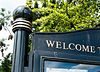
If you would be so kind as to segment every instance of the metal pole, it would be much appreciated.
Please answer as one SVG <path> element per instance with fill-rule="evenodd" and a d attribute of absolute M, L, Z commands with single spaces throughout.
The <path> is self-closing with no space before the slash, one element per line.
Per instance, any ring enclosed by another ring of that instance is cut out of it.
<path fill-rule="evenodd" d="M 14 22 L 13 23 L 13 29 L 12 29 L 15 34 L 14 38 L 14 42 L 13 55 L 12 71 L 13 72 L 24 72 L 24 67 L 26 66 L 27 68 L 28 64 L 28 57 L 27 59 L 28 51 L 28 42 L 29 34 L 31 33 L 32 27 L 32 16 L 33 18 L 32 11 L 30 9 L 24 6 L 20 6 L 14 10 L 13 15 Z"/>

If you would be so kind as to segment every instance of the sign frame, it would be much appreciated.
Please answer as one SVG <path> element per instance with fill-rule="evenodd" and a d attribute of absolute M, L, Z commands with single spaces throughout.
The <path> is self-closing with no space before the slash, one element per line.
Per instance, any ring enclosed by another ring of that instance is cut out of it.
<path fill-rule="evenodd" d="M 48 35 L 58 35 L 59 36 L 61 34 L 68 34 L 75 33 L 84 32 L 89 33 L 90 31 L 93 32 L 91 31 L 98 32 L 100 31 L 100 28 L 88 28 L 90 29 L 76 30 L 78 31 L 64 32 L 51 32 L 49 33 L 45 32 L 43 33 L 37 32 L 34 34 L 34 38 L 33 51 L 30 53 L 33 53 L 33 58 L 35 59 L 31 60 L 33 66 L 32 67 L 33 70 L 31 71 L 36 72 L 44 72 L 44 61 L 54 61 L 63 62 L 78 63 L 87 64 L 96 65 L 100 65 L 100 56 L 99 55 L 97 56 L 94 55 L 93 57 L 92 55 L 94 54 L 90 53 L 89 55 L 77 54 L 71 52 L 75 52 L 74 51 L 67 53 L 66 52 L 62 53 L 62 51 L 60 52 L 59 50 L 55 51 L 54 50 L 52 51 L 43 49 L 39 49 L 37 46 L 41 43 L 37 43 L 41 41 L 40 40 L 43 40 L 43 36 Z M 39 46 L 41 47 L 44 45 L 40 46 L 42 45 Z M 38 37 L 39 41 L 37 39 Z M 95 35 L 94 37 L 96 37 Z M 91 56 L 89 56 L 90 54 Z M 39 38 L 40 36 L 40 39 Z"/>

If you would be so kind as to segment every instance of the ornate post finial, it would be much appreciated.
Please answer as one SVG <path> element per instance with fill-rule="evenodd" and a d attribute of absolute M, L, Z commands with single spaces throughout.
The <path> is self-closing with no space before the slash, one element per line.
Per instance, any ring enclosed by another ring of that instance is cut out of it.
<path fill-rule="evenodd" d="M 13 27 L 13 32 L 14 32 L 20 29 L 26 30 L 30 32 L 31 32 L 32 28 L 32 24 L 31 24 L 33 16 L 31 9 L 28 8 L 24 6 L 20 6 L 16 8 L 13 13 L 13 20 L 14 18 Z"/>

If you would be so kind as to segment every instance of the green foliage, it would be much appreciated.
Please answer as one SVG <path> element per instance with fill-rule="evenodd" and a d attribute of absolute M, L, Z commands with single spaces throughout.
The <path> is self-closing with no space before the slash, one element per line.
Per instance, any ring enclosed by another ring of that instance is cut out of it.
<path fill-rule="evenodd" d="M 46 7 L 47 5 L 46 6 L 46 1 L 44 1 L 42 5 L 42 7 Z"/>
<path fill-rule="evenodd" d="M 12 59 L 12 54 L 10 53 L 5 57 L 4 56 L 4 60 L 1 62 L 0 71 L 1 72 L 11 72 Z"/>
<path fill-rule="evenodd" d="M 51 3 L 55 4 L 56 2 L 56 0 L 50 0 Z"/>
<path fill-rule="evenodd" d="M 28 52 L 32 51 L 32 37 L 33 36 L 29 35 L 28 47 Z"/>
<path fill-rule="evenodd" d="M 26 6 L 31 8 L 33 12 L 33 27 L 32 25 L 33 29 L 33 34 L 36 30 L 36 32 L 61 32 L 72 31 L 88 28 L 99 27 L 100 25 L 100 9 L 99 11 L 100 4 L 99 0 L 58 0 L 56 3 L 56 0 L 50 0 L 50 2 L 47 0 L 40 0 L 42 5 L 42 7 L 40 8 L 32 7 L 37 4 L 38 4 L 37 1 L 39 0 L 34 0 L 36 4 L 32 3 L 32 1 L 27 0 L 26 5 Z M 29 48 L 31 48 L 31 40 L 29 37 Z"/>
<path fill-rule="evenodd" d="M 44 7 L 38 8 L 40 9 L 34 8 L 32 10 L 34 15 L 33 28 L 36 30 L 34 31 L 45 32 L 60 32 L 71 31 L 83 29 L 88 28 L 99 27 L 100 23 L 100 19 L 99 10 L 98 8 L 100 4 L 100 2 L 97 1 L 99 0 L 75 0 L 71 1 L 73 0 L 68 0 L 64 2 L 64 0 L 60 1 L 62 2 L 58 1 L 56 3 L 52 1 L 54 1 L 55 0 L 51 0 L 52 2 L 46 2 L 47 6 L 48 7 Z"/>
<path fill-rule="evenodd" d="M 1 8 L 0 15 L 0 25 L 4 25 L 3 26 L 5 25 L 3 24 L 8 25 L 8 22 L 7 22 L 10 18 L 11 16 L 9 10 L 7 13 L 6 10 L 3 8 Z M 10 25 L 10 24 L 9 23 L 9 25 Z"/>
<path fill-rule="evenodd" d="M 8 39 L 12 39 L 13 37 L 11 34 L 11 33 L 7 27 L 12 25 L 10 24 L 9 23 L 10 19 L 11 15 L 10 16 L 10 11 L 7 11 L 3 8 L 1 8 L 0 13 L 0 32 L 2 29 L 3 28 L 9 32 L 10 34 Z M 4 55 L 3 51 L 6 50 L 7 50 L 8 46 L 8 45 L 4 43 L 6 39 L 1 38 L 0 41 L 0 50 L 2 54 L 2 57 Z"/>
<path fill-rule="evenodd" d="M 26 0 L 26 6 L 32 9 L 33 8 L 32 4 L 33 4 L 31 0 Z"/>
<path fill-rule="evenodd" d="M 38 3 L 39 2 L 35 1 L 34 8 L 38 8 Z"/>

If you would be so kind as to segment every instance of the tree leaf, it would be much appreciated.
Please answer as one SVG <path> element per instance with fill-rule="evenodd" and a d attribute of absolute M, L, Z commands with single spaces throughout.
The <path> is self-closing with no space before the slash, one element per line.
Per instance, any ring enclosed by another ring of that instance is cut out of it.
<path fill-rule="evenodd" d="M 5 10 L 5 8 L 1 8 L 2 12 L 6 11 Z"/>

